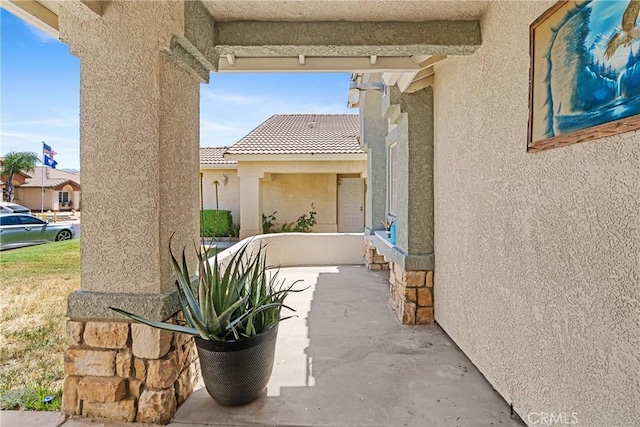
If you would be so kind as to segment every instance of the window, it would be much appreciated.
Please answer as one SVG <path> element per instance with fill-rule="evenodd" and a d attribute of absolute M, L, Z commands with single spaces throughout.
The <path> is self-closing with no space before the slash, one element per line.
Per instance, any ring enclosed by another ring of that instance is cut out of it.
<path fill-rule="evenodd" d="M 59 198 L 59 203 L 68 203 L 70 200 L 69 196 L 69 192 L 65 191 L 61 191 L 57 194 L 59 195 L 58 200 Z"/>
<path fill-rule="evenodd" d="M 4 226 L 17 225 L 21 225 L 21 224 L 17 216 L 0 216 L 0 225 Z"/>
<path fill-rule="evenodd" d="M 46 223 L 38 218 L 30 216 L 19 216 L 18 218 L 23 225 L 41 225 Z"/>
<path fill-rule="evenodd" d="M 398 165 L 397 142 L 389 146 L 388 157 L 388 179 L 387 186 L 388 208 L 389 213 L 393 214 L 397 214 L 397 200 L 398 196 L 397 191 L 398 179 L 397 175 Z"/>

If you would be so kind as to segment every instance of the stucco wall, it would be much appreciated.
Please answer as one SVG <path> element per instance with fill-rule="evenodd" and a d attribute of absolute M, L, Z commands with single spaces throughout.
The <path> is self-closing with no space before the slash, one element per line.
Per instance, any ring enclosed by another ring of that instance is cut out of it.
<path fill-rule="evenodd" d="M 281 267 L 296 266 L 335 265 L 362 265 L 364 256 L 363 233 L 277 233 L 272 234 L 253 236 L 238 243 L 218 254 L 218 261 L 224 265 L 243 245 L 248 243 L 249 251 L 254 251 L 261 245 L 267 245 L 266 262 L 268 266 Z"/>
<path fill-rule="evenodd" d="M 215 186 L 211 183 L 215 180 L 219 181 L 218 192 L 218 203 L 221 210 L 231 210 L 234 223 L 240 223 L 240 182 L 236 169 L 215 169 L 205 170 L 201 169 L 203 176 L 203 195 L 204 209 L 216 209 Z M 227 182 L 224 186 L 221 181 L 223 174 L 227 176 Z"/>
<path fill-rule="evenodd" d="M 435 318 L 501 394 L 530 425 L 536 422 L 534 411 L 575 414 L 581 426 L 640 426 L 640 131 L 533 154 L 525 153 L 528 107 L 528 25 L 554 2 L 492 2 L 482 24 L 483 46 L 471 57 L 450 58 L 436 68 L 435 103 Z"/>
<path fill-rule="evenodd" d="M 262 181 L 262 202 L 263 212 L 268 215 L 277 210 L 275 223 L 279 224 L 293 222 L 302 214 L 308 214 L 313 203 L 317 212 L 317 223 L 312 230 L 319 232 L 337 232 L 337 174 L 271 174 L 271 181 Z"/>
<path fill-rule="evenodd" d="M 110 2 L 100 17 L 77 16 L 73 3 L 60 2 L 60 39 L 69 45 L 70 52 L 80 58 L 80 162 L 82 166 L 82 226 L 81 289 L 88 292 L 154 294 L 172 290 L 175 276 L 172 269 L 169 248 L 190 244 L 199 237 L 199 127 L 200 83 L 179 64 L 162 52 L 170 46 L 172 36 L 183 34 L 185 13 L 181 2 Z M 126 179 L 127 191 L 118 191 L 113 182 Z"/>
<path fill-rule="evenodd" d="M 15 187 L 15 202 L 24 206 L 34 211 L 40 211 L 42 204 L 42 197 L 41 188 L 23 188 Z M 44 204 L 44 210 L 54 210 L 54 201 L 55 191 L 49 188 L 45 189 Z M 56 203 L 57 199 L 55 199 Z"/>

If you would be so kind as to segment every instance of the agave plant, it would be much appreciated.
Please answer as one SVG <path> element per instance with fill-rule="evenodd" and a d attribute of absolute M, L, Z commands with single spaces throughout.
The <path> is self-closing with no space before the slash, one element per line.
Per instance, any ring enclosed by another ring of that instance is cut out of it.
<path fill-rule="evenodd" d="M 391 227 L 395 222 L 395 218 L 391 216 L 387 216 L 385 217 L 380 217 L 380 221 L 383 226 L 385 229 L 385 230 L 389 231 Z"/>
<path fill-rule="evenodd" d="M 197 282 L 193 286 L 186 259 L 185 249 L 183 249 L 181 262 L 171 253 L 172 263 L 177 276 L 176 285 L 178 297 L 184 318 L 184 324 L 174 324 L 150 320 L 117 308 L 109 307 L 115 311 L 132 319 L 156 328 L 193 335 L 206 340 L 223 341 L 232 341 L 255 336 L 272 327 L 285 318 L 281 318 L 280 313 L 282 307 L 290 308 L 284 305 L 284 300 L 288 293 L 302 291 L 292 289 L 299 280 L 285 287 L 285 281 L 278 278 L 278 270 L 269 271 L 266 264 L 265 245 L 261 243 L 252 252 L 249 240 L 227 261 L 220 263 L 217 252 L 212 261 L 207 258 L 208 251 L 201 251 L 196 247 L 199 271 Z"/>

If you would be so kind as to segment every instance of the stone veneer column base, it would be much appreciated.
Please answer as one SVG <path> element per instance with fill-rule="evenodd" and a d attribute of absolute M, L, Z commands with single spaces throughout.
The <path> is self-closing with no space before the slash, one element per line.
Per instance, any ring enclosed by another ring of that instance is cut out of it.
<path fill-rule="evenodd" d="M 67 320 L 67 349 L 64 356 L 64 367 L 66 376 L 63 387 L 62 411 L 65 415 L 108 419 L 123 422 L 137 422 L 166 424 L 171 420 L 177 408 L 192 392 L 200 373 L 194 341 L 190 336 L 158 330 L 142 324 L 111 320 L 74 320 Z"/>
<path fill-rule="evenodd" d="M 365 238 L 365 266 L 370 270 L 374 271 L 385 270 L 389 270 L 389 262 L 387 262 L 384 256 L 379 254 L 376 247 L 370 240 Z"/>
<path fill-rule="evenodd" d="M 434 320 L 433 295 L 433 271 L 405 271 L 398 263 L 390 262 L 390 275 L 389 279 L 390 285 L 391 302 L 399 320 L 404 324 L 432 324 Z"/>

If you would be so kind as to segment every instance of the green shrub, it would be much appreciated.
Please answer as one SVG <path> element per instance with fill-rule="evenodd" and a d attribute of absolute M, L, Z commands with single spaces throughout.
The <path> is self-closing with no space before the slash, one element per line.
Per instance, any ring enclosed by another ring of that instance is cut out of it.
<path fill-rule="evenodd" d="M 264 234 L 273 233 L 273 232 L 277 232 L 274 228 L 274 223 L 276 219 L 275 215 L 278 211 L 274 211 L 272 214 L 268 215 L 268 216 L 263 213 L 262 214 L 262 230 Z"/>
<path fill-rule="evenodd" d="M 230 237 L 233 237 L 238 238 L 239 236 L 240 230 L 240 226 L 239 224 L 234 222 L 231 227 L 230 233 Z"/>
<path fill-rule="evenodd" d="M 312 228 L 317 222 L 315 218 L 317 213 L 314 205 L 312 202 L 311 206 L 311 210 L 308 215 L 306 214 L 301 215 L 297 220 L 294 227 L 294 232 L 310 232 Z"/>
<path fill-rule="evenodd" d="M 263 233 L 267 234 L 272 233 L 306 232 L 310 232 L 317 221 L 315 218 L 317 214 L 314 204 L 312 202 L 311 207 L 311 211 L 307 214 L 300 215 L 295 222 L 284 223 L 279 227 L 275 227 L 274 222 L 275 224 L 276 219 L 275 215 L 277 211 L 269 215 L 262 214 L 262 221 Z"/>
<path fill-rule="evenodd" d="M 200 235 L 203 237 L 211 237 L 230 236 L 233 231 L 233 222 L 231 212 L 228 210 L 206 210 L 201 211 L 200 226 Z"/>

